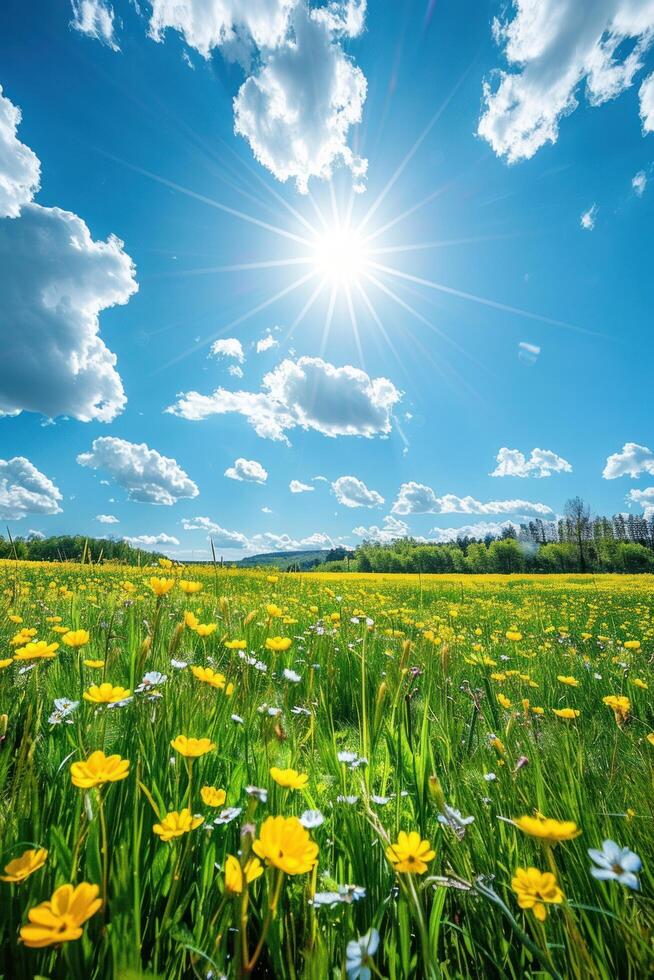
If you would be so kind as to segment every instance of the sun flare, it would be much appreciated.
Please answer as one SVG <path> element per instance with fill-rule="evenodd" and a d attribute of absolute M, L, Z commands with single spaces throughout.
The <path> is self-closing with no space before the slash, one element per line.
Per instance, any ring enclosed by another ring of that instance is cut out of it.
<path fill-rule="evenodd" d="M 355 285 L 363 279 L 370 265 L 371 257 L 364 238 L 356 227 L 338 222 L 321 233 L 316 240 L 313 258 L 315 269 L 322 278 L 334 286 L 342 286 Z"/>

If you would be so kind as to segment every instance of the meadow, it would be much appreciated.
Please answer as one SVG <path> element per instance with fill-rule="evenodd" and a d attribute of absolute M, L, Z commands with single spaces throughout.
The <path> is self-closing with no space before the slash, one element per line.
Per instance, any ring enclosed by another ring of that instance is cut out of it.
<path fill-rule="evenodd" d="M 654 971 L 653 834 L 654 716 L 651 708 L 654 582 L 649 576 L 465 576 L 301 575 L 172 566 L 143 568 L 6 561 L 0 564 L 0 973 L 7 978 L 214 978 L 224 977 L 329 978 L 643 978 Z"/>

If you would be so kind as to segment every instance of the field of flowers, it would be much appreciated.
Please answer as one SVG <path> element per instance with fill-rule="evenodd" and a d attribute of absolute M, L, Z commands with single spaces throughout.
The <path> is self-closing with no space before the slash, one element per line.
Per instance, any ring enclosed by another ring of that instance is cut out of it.
<path fill-rule="evenodd" d="M 6 978 L 198 977 L 355 978 L 643 978 L 654 971 L 654 717 L 650 696 L 654 650 L 654 582 L 648 577 L 438 577 L 354 575 L 270 575 L 213 568 L 146 568 L 0 563 L 0 975 Z"/>

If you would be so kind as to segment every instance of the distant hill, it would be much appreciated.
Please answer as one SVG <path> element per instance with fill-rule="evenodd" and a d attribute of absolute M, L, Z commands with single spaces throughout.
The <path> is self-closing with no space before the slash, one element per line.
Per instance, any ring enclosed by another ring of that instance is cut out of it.
<path fill-rule="evenodd" d="M 264 553 L 246 557 L 235 563 L 239 567 L 252 567 L 269 566 L 284 570 L 295 567 L 305 570 L 322 563 L 329 552 L 326 548 L 321 550 L 293 551 Z"/>

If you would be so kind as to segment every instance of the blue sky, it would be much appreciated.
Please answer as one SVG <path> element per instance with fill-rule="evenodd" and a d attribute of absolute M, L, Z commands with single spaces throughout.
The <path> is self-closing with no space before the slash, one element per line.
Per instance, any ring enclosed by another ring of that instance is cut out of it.
<path fill-rule="evenodd" d="M 631 0 L 523 0 L 519 3 L 385 2 L 305 3 L 301 0 L 129 2 L 8 0 L 0 12 L 0 408 L 0 515 L 14 534 L 71 532 L 125 536 L 184 558 L 206 556 L 209 532 L 226 558 L 278 548 L 356 544 L 364 533 L 385 540 L 406 532 L 438 541 L 456 529 L 559 514 L 567 497 L 580 493 L 598 514 L 654 507 L 651 311 L 654 180 L 654 3 Z"/>

